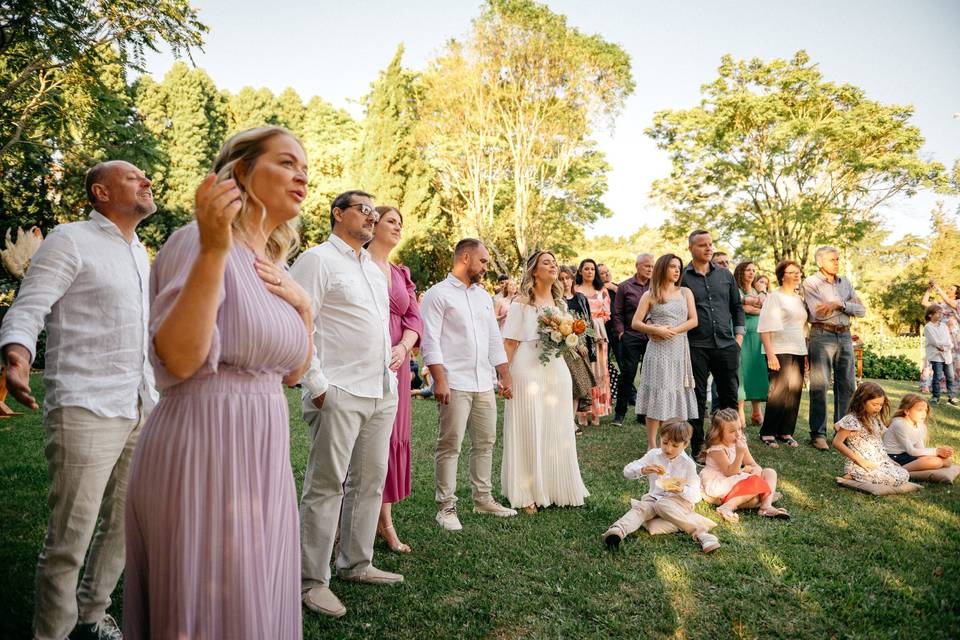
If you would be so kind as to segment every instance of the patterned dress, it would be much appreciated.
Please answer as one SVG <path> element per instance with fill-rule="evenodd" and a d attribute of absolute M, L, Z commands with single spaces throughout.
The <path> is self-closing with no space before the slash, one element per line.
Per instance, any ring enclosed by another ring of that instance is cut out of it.
<path fill-rule="evenodd" d="M 685 333 L 666 340 L 650 339 L 644 357 L 636 404 L 636 413 L 657 420 L 676 418 L 685 420 L 698 417 L 698 412 L 688 339 Z M 652 303 L 647 323 L 665 326 L 676 326 L 686 321 L 688 316 L 687 301 L 682 294 L 661 304 Z"/>
<path fill-rule="evenodd" d="M 152 348 L 154 335 L 172 308 L 187 279 L 199 249 L 197 226 L 192 224 L 174 233 L 159 253 L 151 271 L 151 357 L 161 398 L 145 425 L 132 462 L 126 506 L 126 565 L 123 607 L 123 634 L 126 639 L 165 638 L 298 639 L 301 635 L 299 516 L 289 450 L 289 414 L 281 379 L 304 362 L 309 339 L 302 320 L 290 305 L 269 291 L 255 271 L 253 252 L 236 242 L 228 255 L 215 327 L 206 361 L 192 377 L 181 381 L 170 374 Z"/>
<path fill-rule="evenodd" d="M 590 306 L 592 322 L 595 333 L 596 353 L 597 357 L 593 367 L 598 385 L 593 390 L 593 401 L 590 412 L 594 419 L 608 415 L 611 411 L 611 387 L 608 363 L 609 351 L 609 340 L 606 333 L 605 322 L 611 318 L 611 308 L 609 295 L 605 288 L 590 296 L 586 296 Z"/>
<path fill-rule="evenodd" d="M 847 414 L 836 423 L 837 429 L 842 428 L 852 432 L 845 442 L 846 446 L 868 461 L 877 465 L 873 470 L 869 471 L 849 459 L 845 462 L 844 472 L 850 475 L 857 481 L 883 485 L 898 486 L 909 481 L 909 472 L 891 460 L 886 453 L 883 447 L 882 438 L 885 428 L 879 418 L 875 417 L 871 418 L 873 425 L 873 433 L 866 429 L 855 415 Z"/>

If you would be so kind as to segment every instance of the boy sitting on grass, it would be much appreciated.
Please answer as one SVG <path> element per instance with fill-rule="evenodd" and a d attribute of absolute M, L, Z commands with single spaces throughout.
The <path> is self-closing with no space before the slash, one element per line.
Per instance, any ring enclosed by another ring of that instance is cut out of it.
<path fill-rule="evenodd" d="M 643 475 L 648 476 L 649 490 L 640 500 L 631 500 L 632 508 L 612 525 L 603 535 L 603 541 L 614 551 L 626 536 L 636 531 L 646 522 L 656 517 L 664 519 L 689 534 L 700 543 L 704 553 L 714 552 L 720 546 L 717 537 L 709 533 L 702 517 L 693 513 L 693 506 L 701 500 L 700 482 L 694 461 L 683 451 L 690 443 L 693 431 L 691 425 L 684 421 L 663 422 L 658 431 L 661 447 L 648 450 L 643 457 L 628 464 L 624 469 L 624 476 L 628 479 L 638 479 Z"/>

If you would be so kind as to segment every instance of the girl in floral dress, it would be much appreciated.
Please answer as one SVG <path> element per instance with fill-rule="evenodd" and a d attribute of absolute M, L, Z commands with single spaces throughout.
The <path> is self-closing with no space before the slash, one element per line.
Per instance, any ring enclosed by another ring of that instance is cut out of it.
<path fill-rule="evenodd" d="M 584 295 L 589 302 L 595 335 L 596 353 L 597 357 L 594 368 L 597 385 L 593 390 L 593 402 L 589 413 L 578 413 L 577 417 L 580 424 L 589 415 L 594 426 L 599 426 L 600 418 L 609 414 L 611 410 L 610 379 L 608 367 L 608 355 L 609 341 L 604 324 L 610 317 L 611 308 L 609 296 L 600 277 L 596 262 L 591 259 L 585 259 L 580 263 L 576 278 L 576 290 Z"/>
<path fill-rule="evenodd" d="M 883 389 L 877 383 L 865 382 L 858 386 L 851 399 L 848 413 L 835 424 L 837 432 L 833 442 L 834 448 L 848 459 L 844 466 L 845 477 L 861 482 L 894 486 L 898 486 L 909 481 L 909 472 L 890 459 L 884 449 L 882 439 L 890 409 L 888 399 Z"/>

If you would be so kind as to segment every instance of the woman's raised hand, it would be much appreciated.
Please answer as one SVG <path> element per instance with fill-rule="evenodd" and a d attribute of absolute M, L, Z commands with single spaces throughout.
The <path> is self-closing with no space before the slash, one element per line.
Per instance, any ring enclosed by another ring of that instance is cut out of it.
<path fill-rule="evenodd" d="M 232 243 L 232 232 L 231 225 L 242 207 L 241 192 L 232 178 L 216 184 L 216 175 L 211 172 L 198 187 L 195 197 L 195 211 L 202 249 L 225 254 L 230 250 Z"/>

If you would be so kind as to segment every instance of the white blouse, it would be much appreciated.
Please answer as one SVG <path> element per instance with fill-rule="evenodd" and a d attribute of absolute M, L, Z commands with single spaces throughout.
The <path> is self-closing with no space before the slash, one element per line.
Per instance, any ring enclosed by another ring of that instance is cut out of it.
<path fill-rule="evenodd" d="M 801 296 L 783 294 L 778 290 L 768 294 L 761 311 L 758 322 L 758 333 L 770 333 L 775 354 L 807 355 L 807 348 L 805 334 L 805 329 L 807 318 L 807 311 Z"/>

